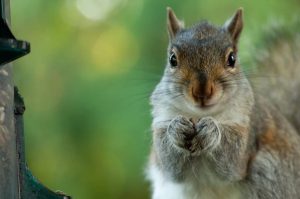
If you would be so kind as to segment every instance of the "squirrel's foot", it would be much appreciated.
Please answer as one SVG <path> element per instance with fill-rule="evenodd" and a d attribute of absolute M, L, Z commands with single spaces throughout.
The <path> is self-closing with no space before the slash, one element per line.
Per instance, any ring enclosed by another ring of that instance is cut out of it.
<path fill-rule="evenodd" d="M 200 120 L 195 126 L 196 131 L 196 135 L 193 139 L 191 143 L 190 150 L 192 154 L 198 155 L 200 152 L 205 151 L 211 151 L 217 147 L 220 144 L 221 140 L 221 134 L 218 123 L 214 118 L 210 117 L 205 117 Z"/>
<path fill-rule="evenodd" d="M 189 151 L 189 147 L 190 149 L 192 139 L 196 134 L 195 128 L 193 122 L 182 116 L 178 116 L 174 118 L 170 123 L 167 130 L 168 134 L 170 140 L 173 145 L 180 149 L 185 149 L 183 150 Z"/>

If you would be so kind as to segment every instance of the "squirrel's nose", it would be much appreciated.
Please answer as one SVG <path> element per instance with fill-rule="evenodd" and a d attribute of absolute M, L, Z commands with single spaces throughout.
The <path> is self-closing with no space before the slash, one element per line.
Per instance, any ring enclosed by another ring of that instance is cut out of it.
<path fill-rule="evenodd" d="M 202 101 L 202 102 L 211 98 L 214 93 L 214 85 L 212 81 L 201 82 L 197 81 L 192 85 L 191 90 L 191 91 L 193 98 L 197 101 Z"/>

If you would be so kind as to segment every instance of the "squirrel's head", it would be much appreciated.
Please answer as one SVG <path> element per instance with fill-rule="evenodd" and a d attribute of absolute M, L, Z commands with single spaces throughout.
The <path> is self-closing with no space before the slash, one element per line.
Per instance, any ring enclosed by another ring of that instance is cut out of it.
<path fill-rule="evenodd" d="M 234 80 L 240 80 L 240 74 L 239 63 L 237 58 L 238 50 L 238 40 L 243 27 L 243 9 L 238 9 L 232 18 L 226 22 L 224 26 L 218 27 L 206 22 L 199 23 L 190 28 L 185 28 L 182 22 L 178 20 L 174 12 L 169 7 L 167 10 L 167 24 L 169 36 L 168 59 L 168 63 L 165 71 L 166 81 L 177 91 L 183 93 L 182 96 L 193 105 L 201 109 L 211 107 L 233 96 L 236 89 Z"/>

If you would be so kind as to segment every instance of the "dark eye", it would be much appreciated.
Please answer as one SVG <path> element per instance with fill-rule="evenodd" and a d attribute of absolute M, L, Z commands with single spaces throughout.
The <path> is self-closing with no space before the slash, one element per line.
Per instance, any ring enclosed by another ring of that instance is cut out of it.
<path fill-rule="evenodd" d="M 174 52 L 172 52 L 169 58 L 169 62 L 172 67 L 176 67 L 178 65 L 177 58 Z"/>
<path fill-rule="evenodd" d="M 229 66 L 233 68 L 234 68 L 236 60 L 236 56 L 234 52 L 231 52 L 228 57 L 227 64 L 227 66 Z"/>

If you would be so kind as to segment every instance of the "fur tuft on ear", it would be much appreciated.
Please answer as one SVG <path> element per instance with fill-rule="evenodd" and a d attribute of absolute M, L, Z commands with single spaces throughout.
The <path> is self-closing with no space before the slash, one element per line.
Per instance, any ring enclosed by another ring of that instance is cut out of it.
<path fill-rule="evenodd" d="M 169 7 L 167 7 L 167 23 L 168 31 L 170 39 L 173 39 L 178 32 L 179 31 L 184 28 L 184 25 L 182 21 L 178 20 L 173 10 Z"/>
<path fill-rule="evenodd" d="M 232 39 L 235 44 L 237 43 L 241 32 L 242 32 L 243 26 L 243 8 L 239 8 L 236 12 L 233 17 L 226 22 L 224 26 L 230 34 Z"/>

